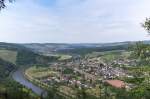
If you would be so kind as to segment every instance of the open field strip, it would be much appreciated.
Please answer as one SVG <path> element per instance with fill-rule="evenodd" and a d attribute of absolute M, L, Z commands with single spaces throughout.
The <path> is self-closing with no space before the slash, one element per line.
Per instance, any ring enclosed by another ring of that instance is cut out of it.
<path fill-rule="evenodd" d="M 6 61 L 11 62 L 15 64 L 16 64 L 17 54 L 17 53 L 18 52 L 9 50 L 1 49 L 0 50 L 0 58 Z"/>
<path fill-rule="evenodd" d="M 44 89 L 48 90 L 52 89 L 52 86 L 42 82 L 41 81 L 36 79 L 37 78 L 32 77 L 29 72 L 30 70 L 28 72 L 28 68 L 25 72 L 24 70 L 24 76 L 31 82 L 35 84 Z M 61 86 L 58 91 L 58 88 L 57 90 L 57 94 L 61 95 L 62 96 L 67 98 L 65 99 L 73 99 L 76 97 L 74 95 L 68 94 L 67 94 L 65 90 L 64 92 L 64 87 L 67 87 L 65 86 Z M 67 88 L 69 88 L 68 86 Z M 32 68 L 33 68 L 33 67 L 32 66 Z M 30 68 L 29 67 L 29 69 L 30 69 Z"/>

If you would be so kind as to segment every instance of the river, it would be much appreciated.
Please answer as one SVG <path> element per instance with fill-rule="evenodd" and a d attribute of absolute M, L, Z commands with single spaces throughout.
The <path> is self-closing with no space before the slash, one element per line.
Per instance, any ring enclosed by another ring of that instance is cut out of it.
<path fill-rule="evenodd" d="M 28 81 L 24 76 L 23 74 L 23 70 L 21 69 L 19 69 L 12 74 L 12 78 L 16 81 L 30 89 L 35 93 L 38 95 L 42 95 L 40 94 L 47 92 L 45 90 Z"/>

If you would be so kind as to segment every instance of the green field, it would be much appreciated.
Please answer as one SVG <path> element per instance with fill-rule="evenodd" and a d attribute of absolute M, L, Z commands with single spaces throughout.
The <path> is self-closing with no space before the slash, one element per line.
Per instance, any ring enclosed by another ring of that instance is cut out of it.
<path fill-rule="evenodd" d="M 59 60 L 67 60 L 72 58 L 73 57 L 69 55 L 65 55 L 61 54 Z"/>
<path fill-rule="evenodd" d="M 108 61 L 112 61 L 119 58 L 125 58 L 126 59 L 130 57 L 131 52 L 130 52 L 123 50 L 114 50 L 116 51 L 111 51 L 97 52 L 93 52 L 86 55 L 86 57 L 92 57 L 90 58 L 99 57 L 104 60 Z"/>
<path fill-rule="evenodd" d="M 17 52 L 16 51 L 6 50 L 0 50 L 0 58 L 6 61 L 16 64 L 16 61 L 17 57 L 16 59 L 17 55 Z"/>
<path fill-rule="evenodd" d="M 51 75 L 55 75 L 57 73 L 52 71 L 48 68 L 40 67 L 36 68 L 34 65 L 34 67 L 30 67 L 30 68 L 26 70 L 26 73 L 34 78 L 38 78 L 47 77 Z"/>
<path fill-rule="evenodd" d="M 131 52 L 123 51 L 121 52 L 112 52 L 106 53 L 102 56 L 101 57 L 102 60 L 106 62 L 113 62 L 114 60 L 121 59 L 130 59 L 130 56 Z"/>
<path fill-rule="evenodd" d="M 58 57 L 59 62 L 60 61 L 67 60 L 72 58 L 72 56 L 67 54 L 63 54 L 57 53 L 58 54 L 54 53 L 56 54 L 42 54 L 45 56 Z"/>

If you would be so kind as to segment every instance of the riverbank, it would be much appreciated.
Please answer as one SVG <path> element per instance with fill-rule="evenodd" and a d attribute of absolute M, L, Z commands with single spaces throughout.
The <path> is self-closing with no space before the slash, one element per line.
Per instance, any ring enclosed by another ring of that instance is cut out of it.
<path fill-rule="evenodd" d="M 65 98 L 66 99 L 75 99 L 76 96 L 71 94 L 66 93 L 67 90 L 66 91 L 66 87 L 68 90 L 68 87 L 64 86 L 57 85 L 57 84 L 52 85 L 45 83 L 39 80 L 34 77 L 33 76 L 30 72 L 30 68 L 31 69 L 35 67 L 31 67 L 25 70 L 27 71 L 24 72 L 25 78 L 27 78 L 29 81 L 42 88 L 49 91 L 52 90 L 56 89 L 55 90 L 55 94 L 59 95 L 60 96 Z M 36 74 L 37 76 L 40 75 L 38 76 L 44 75 L 44 77 L 46 73 L 46 75 L 50 75 L 51 74 L 45 71 L 47 70 L 46 68 L 43 72 L 45 73 L 43 74 L 44 73 L 40 74 L 41 73 Z M 40 72 L 41 71 L 45 68 L 40 68 Z M 55 87 L 55 85 L 57 86 L 57 88 L 53 88 Z"/>
<path fill-rule="evenodd" d="M 18 82 L 29 89 L 30 89 L 35 93 L 40 96 L 41 94 L 46 92 L 47 91 L 43 89 L 38 86 L 37 86 L 25 78 L 23 72 L 24 74 L 24 69 L 20 68 L 21 69 L 18 69 L 14 72 L 12 74 L 12 78 L 17 82 Z"/>

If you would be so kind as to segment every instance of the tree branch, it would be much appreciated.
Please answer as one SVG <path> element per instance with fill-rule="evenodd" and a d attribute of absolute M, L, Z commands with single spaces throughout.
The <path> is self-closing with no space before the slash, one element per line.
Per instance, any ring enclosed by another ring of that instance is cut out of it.
<path fill-rule="evenodd" d="M 0 0 L 0 10 L 4 9 L 6 6 L 6 1 L 7 1 L 11 2 L 15 0 Z"/>

